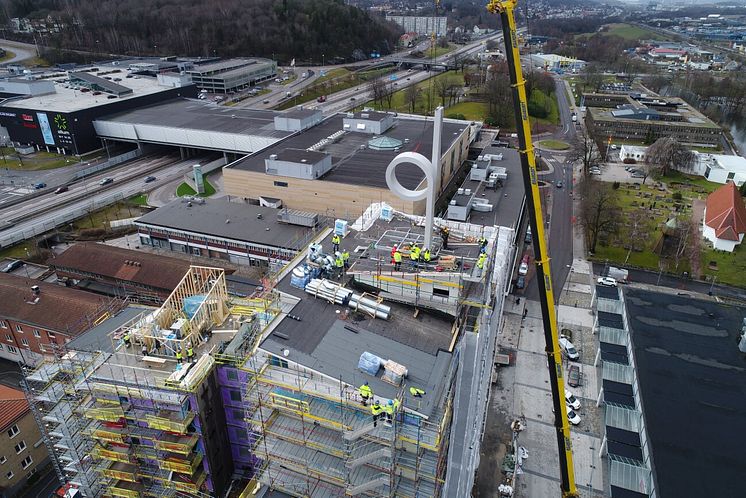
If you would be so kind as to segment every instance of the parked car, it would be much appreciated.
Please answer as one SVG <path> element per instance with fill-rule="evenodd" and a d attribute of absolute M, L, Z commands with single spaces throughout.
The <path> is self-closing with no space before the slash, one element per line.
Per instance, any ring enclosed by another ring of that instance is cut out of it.
<path fill-rule="evenodd" d="M 611 277 L 599 277 L 597 280 L 597 284 L 609 287 L 616 287 L 617 285 L 617 280 Z"/>
<path fill-rule="evenodd" d="M 66 186 L 59 186 L 54 192 L 54 194 L 59 194 L 65 192 L 66 192 L 70 189 Z"/>
<path fill-rule="evenodd" d="M 565 390 L 565 398 L 567 406 L 573 409 L 574 410 L 578 410 L 582 407 L 578 399 L 574 396 L 572 392 L 566 389 Z"/>
<path fill-rule="evenodd" d="M 2 271 L 4 273 L 9 273 L 23 266 L 24 262 L 20 260 L 14 260 L 3 268 Z"/>
<path fill-rule="evenodd" d="M 43 182 L 38 182 L 40 183 L 36 183 L 34 186 L 35 189 L 41 189 L 47 187 L 47 184 Z"/>
<path fill-rule="evenodd" d="M 145 183 L 149 183 L 155 181 L 156 179 L 156 177 L 151 175 L 145 178 Z"/>
<path fill-rule="evenodd" d="M 591 175 L 600 175 L 603 173 L 600 170 L 596 169 L 591 169 L 590 172 Z"/>
<path fill-rule="evenodd" d="M 355 97 L 351 97 L 350 100 L 350 101 L 354 101 L 357 99 Z"/>
<path fill-rule="evenodd" d="M 632 178 L 644 178 L 645 176 L 644 174 L 640 172 L 636 172 L 631 175 Z"/>
<path fill-rule="evenodd" d="M 100 181 L 100 185 L 107 185 L 113 183 L 114 179 L 109 177 L 106 178 Z"/>
<path fill-rule="evenodd" d="M 563 187 L 563 183 L 562 181 L 558 181 L 556 184 L 557 189 L 558 188 L 562 188 Z"/>
<path fill-rule="evenodd" d="M 516 283 L 516 287 L 517 289 L 521 289 L 525 288 L 525 277 L 524 275 L 520 275 L 517 280 Z"/>
<path fill-rule="evenodd" d="M 580 424 L 581 420 L 581 419 L 577 413 L 568 406 L 567 408 L 568 408 L 567 412 L 568 420 L 571 424 L 576 425 Z"/>
<path fill-rule="evenodd" d="M 524 240 L 524 242 L 528 244 L 532 243 L 532 233 L 530 225 L 527 229 Z"/>
<path fill-rule="evenodd" d="M 565 353 L 570 360 L 575 361 L 579 360 L 579 354 L 574 346 L 568 338 L 564 335 L 560 335 L 559 343 L 560 347 Z"/>

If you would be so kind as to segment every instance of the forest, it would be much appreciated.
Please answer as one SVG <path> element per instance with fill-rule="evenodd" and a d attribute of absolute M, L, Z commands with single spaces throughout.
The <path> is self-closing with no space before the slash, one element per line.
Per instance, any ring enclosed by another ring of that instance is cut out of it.
<path fill-rule="evenodd" d="M 52 48 L 85 50 L 101 53 L 123 55 L 236 56 L 259 56 L 272 57 L 284 64 L 295 58 L 299 64 L 305 61 L 319 62 L 323 53 L 328 62 L 337 58 L 349 60 L 371 52 L 390 54 L 401 31 L 397 26 L 352 6 L 345 5 L 343 0 L 59 0 L 1 0 L 3 16 L 7 19 L 14 17 L 44 18 L 48 15 L 61 19 L 65 26 L 62 33 L 45 37 L 43 43 Z"/>

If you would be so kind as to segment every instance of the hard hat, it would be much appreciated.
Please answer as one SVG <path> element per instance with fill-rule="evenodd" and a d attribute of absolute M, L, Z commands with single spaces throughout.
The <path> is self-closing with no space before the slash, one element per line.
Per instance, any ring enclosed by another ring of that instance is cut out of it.
<path fill-rule="evenodd" d="M 388 405 L 393 405 L 393 400 L 389 400 L 388 403 Z"/>
<path fill-rule="evenodd" d="M 369 384 L 367 381 L 363 384 L 367 386 Z"/>

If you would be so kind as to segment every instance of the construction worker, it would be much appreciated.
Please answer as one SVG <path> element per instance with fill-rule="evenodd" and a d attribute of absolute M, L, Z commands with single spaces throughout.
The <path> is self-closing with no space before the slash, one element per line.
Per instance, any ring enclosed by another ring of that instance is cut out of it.
<path fill-rule="evenodd" d="M 420 398 L 427 393 L 423 390 L 419 388 L 414 387 L 410 387 L 409 390 L 410 394 L 414 397 Z"/>
<path fill-rule="evenodd" d="M 341 277 L 344 271 L 344 261 L 341 254 L 338 251 L 336 254 L 335 265 L 337 272 L 338 273 L 337 278 Z"/>
<path fill-rule="evenodd" d="M 343 249 L 342 253 L 343 265 L 346 271 L 349 267 L 349 259 L 350 255 L 348 251 L 345 249 Z"/>
<path fill-rule="evenodd" d="M 358 388 L 358 392 L 361 398 L 362 406 L 366 406 L 369 399 L 373 397 L 373 391 L 369 386 L 368 382 L 366 382 Z"/>
<path fill-rule="evenodd" d="M 129 332 L 126 332 L 123 337 L 123 340 L 126 347 L 129 348 L 131 344 L 131 340 Z"/>
<path fill-rule="evenodd" d="M 194 350 L 191 344 L 189 344 L 187 350 L 187 359 L 189 363 L 192 363 L 193 362 L 194 354 Z"/>
<path fill-rule="evenodd" d="M 394 412 L 398 409 L 400 402 L 397 400 L 389 400 L 387 404 L 383 407 L 386 415 L 387 423 L 391 424 L 393 421 Z"/>
<path fill-rule="evenodd" d="M 429 248 L 425 248 L 424 252 L 423 253 L 423 260 L 425 263 L 429 263 L 431 260 L 431 254 Z"/>
<path fill-rule="evenodd" d="M 384 409 L 376 399 L 371 406 L 371 410 L 373 417 L 373 423 L 374 427 L 376 427 L 378 418 L 380 418 Z"/>
<path fill-rule="evenodd" d="M 178 364 L 181 364 L 183 360 L 183 356 L 181 350 L 177 350 L 176 353 L 176 359 Z"/>
<path fill-rule="evenodd" d="M 394 266 L 396 271 L 399 271 L 401 267 L 402 257 L 401 253 L 398 249 L 394 252 L 393 256 Z"/>
<path fill-rule="evenodd" d="M 443 242 L 442 244 L 442 248 L 444 249 L 448 249 L 448 245 L 449 231 L 448 227 L 443 227 L 441 230 L 441 234 Z"/>
<path fill-rule="evenodd" d="M 391 260 L 392 264 L 395 263 L 395 254 L 398 250 L 398 249 L 397 245 L 393 245 L 392 249 L 391 250 Z"/>
<path fill-rule="evenodd" d="M 341 243 L 341 237 L 337 234 L 335 233 L 332 238 L 333 250 L 334 253 L 338 252 L 340 243 Z"/>
<path fill-rule="evenodd" d="M 416 266 L 419 260 L 421 251 L 419 247 L 415 244 L 413 244 L 410 248 L 410 258 L 412 262 L 413 267 Z"/>
<path fill-rule="evenodd" d="M 484 251 L 485 250 L 488 243 L 487 239 L 482 235 L 481 235 L 478 240 L 479 245 L 480 247 L 480 251 Z"/>
<path fill-rule="evenodd" d="M 482 252 L 479 257 L 477 261 L 477 268 L 481 271 L 484 267 L 487 257 L 486 253 Z"/>
<path fill-rule="evenodd" d="M 148 354 L 148 350 L 147 346 L 143 343 L 141 351 L 142 352 L 142 356 L 147 356 Z"/>

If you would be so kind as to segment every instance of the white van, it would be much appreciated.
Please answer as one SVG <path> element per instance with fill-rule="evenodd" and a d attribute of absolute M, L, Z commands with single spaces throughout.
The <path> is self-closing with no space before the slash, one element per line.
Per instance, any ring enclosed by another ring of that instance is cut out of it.
<path fill-rule="evenodd" d="M 559 343 L 560 346 L 570 360 L 575 361 L 579 360 L 579 354 L 574 346 L 566 336 L 560 334 Z"/>

